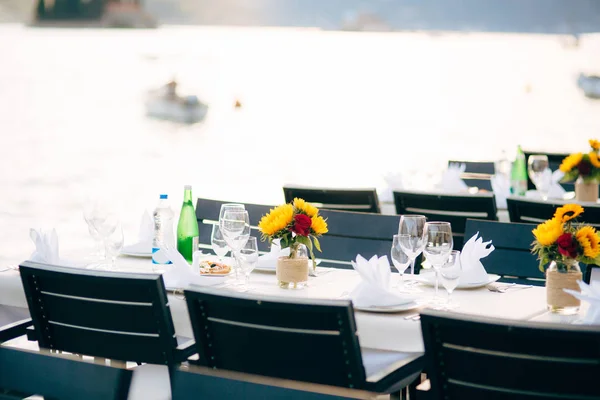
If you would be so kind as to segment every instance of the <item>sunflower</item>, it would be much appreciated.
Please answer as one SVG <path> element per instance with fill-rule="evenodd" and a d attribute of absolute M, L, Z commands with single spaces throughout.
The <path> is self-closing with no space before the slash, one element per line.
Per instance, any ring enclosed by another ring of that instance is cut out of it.
<path fill-rule="evenodd" d="M 592 148 L 593 149 L 597 151 L 598 150 L 600 150 L 600 141 L 599 141 L 595 139 L 591 139 L 590 138 L 589 143 Z"/>
<path fill-rule="evenodd" d="M 553 218 L 543 223 L 538 225 L 532 232 L 540 245 L 545 246 L 549 246 L 555 243 L 558 238 L 564 233 L 563 229 L 563 225 L 562 221 L 556 218 Z"/>
<path fill-rule="evenodd" d="M 588 155 L 590 162 L 594 167 L 599 168 L 600 168 L 600 161 L 597 153 L 592 151 Z"/>
<path fill-rule="evenodd" d="M 272 236 L 284 229 L 292 222 L 294 211 L 292 204 L 285 204 L 272 209 L 271 209 L 269 213 L 263 216 L 260 221 L 258 227 L 262 234 L 266 236 Z"/>
<path fill-rule="evenodd" d="M 293 206 L 300 211 L 301 211 L 305 213 L 310 217 L 314 217 L 318 213 L 318 209 L 311 204 L 300 198 L 294 198 L 293 202 Z"/>
<path fill-rule="evenodd" d="M 310 219 L 312 220 L 311 227 L 311 228 L 315 235 L 319 236 L 328 232 L 328 227 L 326 221 L 320 216 L 314 216 Z"/>
<path fill-rule="evenodd" d="M 577 204 L 567 204 L 555 210 L 554 218 L 560 221 L 565 222 L 569 221 L 577 217 L 584 212 L 584 208 Z"/>
<path fill-rule="evenodd" d="M 574 153 L 564 158 L 559 168 L 562 172 L 566 173 L 570 171 L 578 165 L 581 161 L 583 157 L 583 153 Z"/>
<path fill-rule="evenodd" d="M 596 258 L 600 253 L 600 238 L 594 228 L 590 226 L 582 226 L 576 233 L 576 237 L 584 252 L 584 256 L 591 258 Z"/>

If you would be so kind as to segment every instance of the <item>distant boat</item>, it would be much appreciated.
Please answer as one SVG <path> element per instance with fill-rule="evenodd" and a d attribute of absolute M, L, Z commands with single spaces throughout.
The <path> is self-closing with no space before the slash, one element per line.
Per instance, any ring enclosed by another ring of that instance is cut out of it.
<path fill-rule="evenodd" d="M 351 11 L 345 15 L 342 22 L 341 29 L 347 31 L 364 31 L 387 32 L 392 30 L 390 26 L 381 18 L 377 14 L 369 12 L 359 12 Z"/>
<path fill-rule="evenodd" d="M 587 97 L 595 99 L 600 99 L 600 76 L 589 75 L 589 76 L 580 73 L 577 83 Z"/>
<path fill-rule="evenodd" d="M 208 110 L 208 106 L 200 101 L 196 95 L 179 96 L 176 92 L 177 83 L 173 81 L 165 85 L 160 89 L 149 92 L 145 103 L 147 116 L 183 123 L 195 123 L 203 120 Z"/>

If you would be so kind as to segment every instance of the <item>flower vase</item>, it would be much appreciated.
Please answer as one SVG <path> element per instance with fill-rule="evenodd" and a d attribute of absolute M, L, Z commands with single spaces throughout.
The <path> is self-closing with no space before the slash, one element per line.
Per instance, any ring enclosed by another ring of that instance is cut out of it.
<path fill-rule="evenodd" d="M 595 180 L 586 181 L 580 176 L 575 183 L 575 193 L 577 201 L 586 202 L 597 202 L 599 195 L 599 183 Z"/>
<path fill-rule="evenodd" d="M 565 292 L 563 289 L 570 289 L 576 291 L 580 291 L 577 281 L 582 279 L 582 274 L 577 260 L 566 260 L 561 262 L 553 261 L 550 264 L 546 272 L 546 281 L 547 307 L 550 312 L 566 315 L 576 314 L 579 310 L 581 302 L 580 300 Z"/>
<path fill-rule="evenodd" d="M 295 243 L 290 246 L 290 255 L 277 258 L 276 275 L 279 287 L 287 289 L 301 289 L 305 287 L 308 280 L 309 270 L 309 266 L 312 262 L 308 256 L 308 251 L 305 245 L 297 243 Z"/>

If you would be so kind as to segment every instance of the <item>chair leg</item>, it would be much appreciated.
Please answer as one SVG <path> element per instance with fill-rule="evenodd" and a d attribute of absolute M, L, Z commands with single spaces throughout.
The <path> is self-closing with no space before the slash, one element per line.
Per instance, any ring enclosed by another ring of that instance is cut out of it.
<path fill-rule="evenodd" d="M 390 400 L 402 400 L 404 396 L 402 395 L 405 393 L 403 393 L 405 389 L 402 389 L 401 391 L 393 393 L 390 394 Z"/>

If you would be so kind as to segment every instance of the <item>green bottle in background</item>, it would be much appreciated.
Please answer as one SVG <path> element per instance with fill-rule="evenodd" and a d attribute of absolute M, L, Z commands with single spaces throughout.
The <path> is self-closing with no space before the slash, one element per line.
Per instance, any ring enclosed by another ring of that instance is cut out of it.
<path fill-rule="evenodd" d="M 528 180 L 527 173 L 527 168 L 525 156 L 520 145 L 519 145 L 517 149 L 517 154 L 515 160 L 512 165 L 511 174 L 511 194 L 518 196 L 524 196 L 527 190 L 527 184 Z"/>
<path fill-rule="evenodd" d="M 192 264 L 193 253 L 198 250 L 199 231 L 192 196 L 192 191 L 191 186 L 187 185 L 184 188 L 184 196 L 183 203 L 177 227 L 177 249 L 188 262 Z"/>

